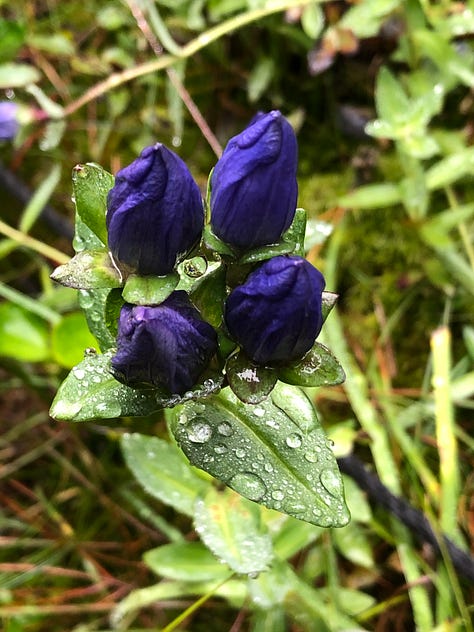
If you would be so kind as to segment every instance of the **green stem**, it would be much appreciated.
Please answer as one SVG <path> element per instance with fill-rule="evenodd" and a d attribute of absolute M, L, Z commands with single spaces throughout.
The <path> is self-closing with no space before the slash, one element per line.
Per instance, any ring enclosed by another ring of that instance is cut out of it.
<path fill-rule="evenodd" d="M 24 246 L 59 264 L 66 264 L 70 259 L 66 254 L 40 241 L 35 239 L 24 233 L 10 226 L 1 220 L 0 221 L 0 233 L 11 239 L 21 246 Z"/>
<path fill-rule="evenodd" d="M 315 0 L 286 0 L 273 2 L 269 7 L 249 11 L 231 18 L 199 35 L 193 40 L 180 49 L 179 55 L 165 55 L 156 60 L 128 69 L 120 73 L 114 73 L 85 92 L 80 98 L 66 106 L 64 111 L 66 116 L 71 114 L 89 102 L 101 96 L 110 90 L 139 77 L 166 69 L 172 66 L 180 59 L 190 58 L 200 50 L 227 34 L 270 15 L 296 7 L 302 7 L 309 4 Z"/>

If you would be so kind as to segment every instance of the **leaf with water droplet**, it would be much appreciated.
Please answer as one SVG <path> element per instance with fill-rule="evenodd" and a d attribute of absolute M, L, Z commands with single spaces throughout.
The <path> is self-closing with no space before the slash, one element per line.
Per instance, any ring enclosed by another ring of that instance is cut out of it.
<path fill-rule="evenodd" d="M 169 579 L 192 582 L 205 581 L 222 581 L 232 574 L 228 567 L 220 562 L 201 542 L 191 542 L 186 541 L 167 544 L 147 551 L 144 555 L 143 560 L 155 573 Z"/>
<path fill-rule="evenodd" d="M 286 383 L 299 386 L 312 387 L 325 386 L 341 384 L 345 379 L 345 375 L 344 370 L 330 350 L 319 342 L 315 342 L 313 346 L 302 359 L 278 370 L 278 375 L 279 379 Z"/>
<path fill-rule="evenodd" d="M 260 515 L 253 505 L 229 490 L 219 491 L 211 488 L 203 498 L 197 499 L 194 509 L 194 517 L 195 527 L 201 539 L 209 549 L 235 572 L 249 574 L 267 570 L 273 558 L 273 554 L 271 540 L 260 522 Z"/>
<path fill-rule="evenodd" d="M 56 268 L 50 276 L 53 280 L 65 286 L 78 289 L 119 288 L 122 284 L 122 278 L 121 274 L 114 264 L 107 250 L 103 249 L 101 250 L 85 250 L 76 254 L 69 262 Z"/>
<path fill-rule="evenodd" d="M 273 388 L 277 380 L 277 374 L 275 370 L 269 367 L 258 366 L 246 357 L 241 351 L 228 359 L 226 366 L 226 374 L 230 387 L 240 400 L 246 403 L 253 404 L 257 404 L 266 398 Z"/>
<path fill-rule="evenodd" d="M 227 387 L 216 396 L 201 402 L 189 402 L 173 410 L 169 416 L 170 427 L 178 443 L 192 464 L 208 472 L 251 500 L 320 526 L 344 526 L 349 521 L 349 513 L 345 504 L 342 481 L 333 452 L 310 401 L 301 389 L 278 382 L 270 396 L 257 405 L 244 404 Z"/>
<path fill-rule="evenodd" d="M 108 172 L 98 165 L 93 163 L 88 163 L 83 165 L 78 165 L 74 167 L 72 176 L 74 197 L 77 213 L 82 220 L 96 236 L 100 239 L 103 244 L 107 244 L 107 232 L 105 220 L 106 214 L 106 205 L 107 195 L 114 183 L 114 177 Z"/>
<path fill-rule="evenodd" d="M 223 376 L 209 370 L 202 375 L 199 382 L 193 389 L 181 395 L 170 395 L 157 387 L 132 388 L 116 380 L 112 373 L 110 361 L 114 353 L 112 349 L 103 354 L 87 355 L 81 363 L 73 368 L 60 387 L 53 402 L 50 413 L 54 419 L 69 421 L 85 421 L 93 419 L 106 419 L 124 416 L 145 416 L 167 407 L 172 407 L 185 402 L 207 397 L 221 389 Z"/>
<path fill-rule="evenodd" d="M 199 494 L 204 494 L 209 485 L 190 468 L 176 446 L 162 439 L 137 433 L 123 435 L 121 439 L 121 446 L 125 461 L 137 480 L 148 493 L 162 502 L 174 508 L 185 515 L 192 516 L 194 512 L 194 504 Z"/>
<path fill-rule="evenodd" d="M 87 421 L 93 419 L 106 419 L 124 416 L 141 416 L 150 414 L 162 408 L 161 402 L 155 390 L 144 390 L 131 388 L 115 380 L 110 371 L 110 359 L 114 352 L 110 351 L 104 354 L 97 354 L 87 355 L 81 363 L 74 367 L 59 388 L 51 406 L 50 414 L 54 419 L 68 421 Z"/>

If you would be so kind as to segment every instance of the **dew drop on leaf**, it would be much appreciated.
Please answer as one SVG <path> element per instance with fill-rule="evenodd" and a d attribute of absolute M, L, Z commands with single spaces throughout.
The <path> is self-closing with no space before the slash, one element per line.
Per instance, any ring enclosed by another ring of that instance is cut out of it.
<path fill-rule="evenodd" d="M 252 500 L 257 501 L 261 499 L 266 493 L 266 487 L 262 480 L 255 474 L 248 472 L 242 472 L 234 475 L 229 482 L 230 485 L 234 490 Z"/>
<path fill-rule="evenodd" d="M 288 447 L 293 448 L 297 448 L 301 447 L 302 443 L 302 436 L 297 433 L 291 433 L 286 439 L 286 443 Z"/>
<path fill-rule="evenodd" d="M 341 481 L 337 475 L 332 470 L 326 469 L 321 472 L 320 476 L 320 480 L 324 488 L 334 497 L 339 498 L 342 491 L 342 486 Z"/>
<path fill-rule="evenodd" d="M 232 435 L 233 434 L 233 430 L 231 425 L 226 422 L 222 422 L 224 423 L 219 424 L 217 429 L 219 434 L 220 434 L 227 437 Z"/>
<path fill-rule="evenodd" d="M 203 421 L 199 421 L 199 418 L 194 418 L 196 419 L 190 422 L 186 429 L 189 440 L 194 443 L 206 443 L 211 438 L 212 434 L 212 428 L 207 422 Z"/>

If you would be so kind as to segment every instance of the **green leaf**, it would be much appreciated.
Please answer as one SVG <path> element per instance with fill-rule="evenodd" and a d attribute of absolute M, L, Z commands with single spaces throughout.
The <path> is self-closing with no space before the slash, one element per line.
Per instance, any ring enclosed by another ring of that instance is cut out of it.
<path fill-rule="evenodd" d="M 73 368 L 58 390 L 52 404 L 50 413 L 52 417 L 58 420 L 73 421 L 87 421 L 93 419 L 103 419 L 116 418 L 122 416 L 141 416 L 150 414 L 158 410 L 162 407 L 156 390 L 146 390 L 134 389 L 118 382 L 112 375 L 110 371 L 110 360 L 112 352 L 101 355 L 93 353 L 86 356 L 83 361 Z"/>
<path fill-rule="evenodd" d="M 204 494 L 208 488 L 209 484 L 194 472 L 186 462 L 174 444 L 159 438 L 135 433 L 131 434 L 124 434 L 121 439 L 121 447 L 127 465 L 137 480 L 147 493 L 180 512 L 191 517 L 194 511 L 194 504 L 199 494 Z"/>
<path fill-rule="evenodd" d="M 293 253 L 295 246 L 294 242 L 286 241 L 281 241 L 277 244 L 269 245 L 253 249 L 244 254 L 238 261 L 239 264 L 251 264 L 267 260 L 276 256 Z"/>
<path fill-rule="evenodd" d="M 249 101 L 253 103 L 259 99 L 267 89 L 273 78 L 275 71 L 275 65 L 274 60 L 270 57 L 261 57 L 253 69 L 249 77 L 247 85 L 247 90 Z"/>
<path fill-rule="evenodd" d="M 84 311 L 90 331 L 98 341 L 101 351 L 104 352 L 114 347 L 116 343 L 116 331 L 112 334 L 109 325 L 110 321 L 109 302 L 109 298 L 116 295 L 117 290 L 111 290 L 107 288 L 106 289 L 84 290 L 79 290 L 79 304 Z"/>
<path fill-rule="evenodd" d="M 193 303 L 201 313 L 202 317 L 214 327 L 216 328 L 220 326 L 222 321 L 223 308 L 226 295 L 226 271 L 224 266 L 221 265 L 197 281 L 190 292 L 190 297 Z"/>
<path fill-rule="evenodd" d="M 171 413 L 171 429 L 178 443 L 192 463 L 215 476 L 244 496 L 268 507 L 321 526 L 343 526 L 349 521 L 349 513 L 344 502 L 342 483 L 335 458 L 310 401 L 300 389 L 277 383 L 271 395 L 258 405 L 243 404 L 228 388 L 208 401 L 186 403 Z"/>
<path fill-rule="evenodd" d="M 186 541 L 164 545 L 147 551 L 143 557 L 144 562 L 157 574 L 168 579 L 193 582 L 202 581 L 217 581 L 222 580 L 229 576 L 230 572 L 228 567 L 224 565 L 200 542 L 190 542 Z"/>
<path fill-rule="evenodd" d="M 194 510 L 194 521 L 196 530 L 204 543 L 215 555 L 229 566 L 236 573 L 257 573 L 267 569 L 273 558 L 271 540 L 268 534 L 264 532 L 260 520 L 260 513 L 251 503 L 228 490 L 220 491 L 211 488 L 204 497 L 196 500 Z"/>
<path fill-rule="evenodd" d="M 221 240 L 214 234 L 210 225 L 206 225 L 203 232 L 203 242 L 205 246 L 210 250 L 221 255 L 235 257 L 235 254 L 231 247 L 226 244 Z"/>
<path fill-rule="evenodd" d="M 346 195 L 339 198 L 338 203 L 340 206 L 352 208 L 363 208 L 367 209 L 382 208 L 402 202 L 402 194 L 400 188 L 397 184 L 389 183 L 379 183 L 377 184 L 372 184 L 359 187 Z"/>
<path fill-rule="evenodd" d="M 403 87 L 395 77 L 386 67 L 382 67 L 378 73 L 376 87 L 376 105 L 379 118 L 395 126 L 405 117 L 407 111 L 410 107 L 410 102 Z"/>
<path fill-rule="evenodd" d="M 76 255 L 67 263 L 56 268 L 50 276 L 53 280 L 65 286 L 77 289 L 88 289 L 115 288 L 121 287 L 123 282 L 121 273 L 116 267 L 109 252 L 105 250 L 84 250 Z"/>
<path fill-rule="evenodd" d="M 374 565 L 373 552 L 372 547 L 362 527 L 354 521 L 353 521 L 341 529 L 335 530 L 333 534 L 334 542 L 341 554 L 353 563 L 364 568 L 372 568 Z"/>
<path fill-rule="evenodd" d="M 123 297 L 126 302 L 138 305 L 157 305 L 163 302 L 175 289 L 179 281 L 179 276 L 175 271 L 165 276 L 146 276 L 130 275 L 125 284 L 123 291 Z"/>
<path fill-rule="evenodd" d="M 426 185 L 429 190 L 435 190 L 449 185 L 472 173 L 474 166 L 474 148 L 469 148 L 449 155 L 437 162 L 426 171 Z"/>
<path fill-rule="evenodd" d="M 40 362 L 50 358 L 49 339 L 49 329 L 45 320 L 25 309 L 9 302 L 0 303 L 0 356 L 12 357 L 19 361 L 32 362 Z"/>
<path fill-rule="evenodd" d="M 114 183 L 114 177 L 98 165 L 92 163 L 88 163 L 74 167 L 72 176 L 73 190 L 77 213 L 81 219 L 87 226 L 100 240 L 104 245 L 107 244 L 107 233 L 105 220 L 107 195 Z"/>
<path fill-rule="evenodd" d="M 0 65 L 0 89 L 17 88 L 26 86 L 29 84 L 38 82 L 40 80 L 41 76 L 38 70 L 33 66 L 27 64 L 13 63 L 4 63 Z"/>
<path fill-rule="evenodd" d="M 343 383 L 345 379 L 345 374 L 343 369 L 333 354 L 325 346 L 316 341 L 314 345 L 302 359 L 288 366 L 278 369 L 278 378 L 289 384 L 307 387 L 312 387 L 334 385 Z"/>
<path fill-rule="evenodd" d="M 304 8 L 301 17 L 301 25 L 306 35 L 315 41 L 320 36 L 324 27 L 325 17 L 321 5 L 315 3 L 311 3 Z"/>
<path fill-rule="evenodd" d="M 18 50 L 20 49 L 24 42 L 26 32 L 25 27 L 16 21 L 1 19 L 0 22 L 0 63 L 14 59 Z"/>
<path fill-rule="evenodd" d="M 95 347 L 97 342 L 90 332 L 83 312 L 75 312 L 64 316 L 52 329 L 51 338 L 51 348 L 52 354 L 56 362 L 62 366 L 67 368 L 71 368 L 80 362 L 83 358 L 85 349 Z"/>
<path fill-rule="evenodd" d="M 249 404 L 256 404 L 264 400 L 274 387 L 277 380 L 277 373 L 274 369 L 257 365 L 247 358 L 243 352 L 238 352 L 229 358 L 226 365 L 226 375 L 230 386 L 235 395 L 242 401 Z"/>

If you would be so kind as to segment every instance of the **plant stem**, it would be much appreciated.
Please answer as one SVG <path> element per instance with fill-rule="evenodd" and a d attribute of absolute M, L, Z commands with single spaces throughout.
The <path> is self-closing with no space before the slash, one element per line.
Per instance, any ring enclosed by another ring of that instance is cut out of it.
<path fill-rule="evenodd" d="M 0 233 L 13 240 L 21 246 L 24 246 L 59 264 L 66 264 L 70 259 L 70 257 L 58 250 L 10 226 L 1 220 L 0 221 Z"/>

